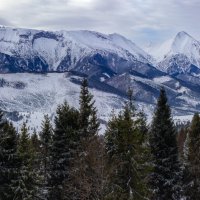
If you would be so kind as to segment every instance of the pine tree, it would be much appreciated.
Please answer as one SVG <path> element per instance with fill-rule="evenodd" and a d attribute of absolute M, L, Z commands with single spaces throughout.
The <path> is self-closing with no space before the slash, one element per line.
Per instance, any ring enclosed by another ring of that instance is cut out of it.
<path fill-rule="evenodd" d="M 200 118 L 198 113 L 195 113 L 193 117 L 189 131 L 188 138 L 189 136 L 187 143 L 188 141 L 188 149 L 187 156 L 185 162 L 185 181 L 184 179 L 185 192 L 188 200 L 189 199 L 191 200 L 195 200 L 199 199 L 200 195 Z"/>
<path fill-rule="evenodd" d="M 41 151 L 40 145 L 40 141 L 37 134 L 36 130 L 34 130 L 34 131 L 30 138 L 30 144 L 32 159 L 32 164 L 35 171 L 37 171 L 37 173 L 38 173 L 40 166 L 39 155 Z"/>
<path fill-rule="evenodd" d="M 147 130 L 146 126 L 145 121 L 142 115 L 138 116 L 139 115 L 135 113 L 135 109 L 132 102 L 132 96 L 129 96 L 129 102 L 125 106 L 122 112 L 117 116 L 113 115 L 111 119 L 108 124 L 107 130 L 105 134 L 105 143 L 107 163 L 106 168 L 108 169 L 107 173 L 108 175 L 106 187 L 105 192 L 105 200 L 124 200 L 143 199 L 147 196 L 146 177 L 148 170 L 145 165 L 145 161 L 147 153 L 146 138 Z M 135 116 L 135 119 L 132 117 Z"/>
<path fill-rule="evenodd" d="M 79 101 L 80 107 L 80 111 L 79 122 L 81 130 L 81 134 L 82 138 L 86 138 L 94 135 L 97 134 L 99 128 L 99 124 L 97 116 L 97 111 L 94 105 L 95 101 L 93 100 L 93 96 L 89 91 L 88 87 L 88 83 L 87 79 L 84 78 L 82 82 L 80 96 Z"/>
<path fill-rule="evenodd" d="M 186 127 L 182 127 L 179 131 L 177 137 L 177 142 L 179 153 L 180 160 L 183 161 L 184 159 L 184 145 L 186 140 L 187 134 L 187 129 Z"/>
<path fill-rule="evenodd" d="M 0 110 L 0 199 L 5 200 L 13 200 L 15 195 L 14 191 L 15 189 L 15 185 L 18 179 L 19 169 L 19 159 L 17 153 L 17 139 L 18 139 L 16 131 L 13 126 L 13 125 L 9 123 L 5 120 L 3 118 L 3 114 Z"/>
<path fill-rule="evenodd" d="M 98 199 L 100 195 L 100 186 L 101 182 L 100 179 L 101 173 L 99 164 L 101 161 L 101 155 L 97 153 L 100 145 L 99 136 L 98 138 L 99 123 L 97 115 L 97 110 L 95 106 L 94 107 L 95 102 L 93 99 L 93 95 L 89 92 L 87 79 L 83 79 L 81 87 L 80 97 L 79 102 L 80 106 L 79 123 L 79 129 L 78 133 L 79 137 L 79 145 L 77 149 L 77 156 L 74 168 L 76 172 L 74 175 L 77 195 L 77 199 L 87 200 Z"/>
<path fill-rule="evenodd" d="M 46 116 L 45 114 L 44 119 L 42 122 L 42 130 L 39 134 L 40 138 L 41 149 L 40 153 L 40 157 L 42 168 L 42 172 L 44 179 L 45 184 L 47 181 L 47 180 L 49 168 L 50 156 L 50 150 L 52 145 L 53 129 L 49 118 L 47 114 Z"/>
<path fill-rule="evenodd" d="M 36 186 L 37 176 L 34 172 L 33 167 L 33 156 L 32 152 L 30 136 L 29 137 L 28 129 L 26 125 L 26 123 L 23 123 L 21 130 L 19 141 L 18 150 L 18 152 L 20 159 L 21 162 L 19 179 L 18 181 L 17 188 L 15 191 L 15 199 L 18 200 L 22 200 L 20 199 L 27 200 L 31 200 L 35 199 L 36 193 Z"/>
<path fill-rule="evenodd" d="M 101 173 L 101 167 L 100 163 L 103 159 L 99 160 L 102 155 L 99 154 L 99 148 L 101 144 L 100 140 L 98 136 L 99 122 L 97 116 L 97 111 L 94 105 L 93 97 L 89 91 L 88 86 L 87 80 L 85 78 L 82 83 L 80 95 L 80 108 L 79 112 L 78 121 L 74 120 L 78 124 L 78 128 L 73 128 L 75 135 L 68 140 L 75 144 L 71 146 L 71 151 L 72 155 L 70 160 L 71 160 L 70 170 L 68 179 L 65 180 L 65 186 L 64 193 L 65 199 L 69 199 L 74 200 L 78 199 L 85 200 L 99 199 L 101 187 L 100 175 Z"/>
<path fill-rule="evenodd" d="M 98 138 L 96 138 L 88 143 L 87 150 L 87 154 L 85 154 L 86 150 L 85 152 L 80 151 L 80 148 L 75 148 L 74 150 L 76 157 L 72 160 L 68 179 L 65 180 L 64 191 L 64 199 L 69 200 L 67 199 L 76 200 L 80 199 L 83 200 L 90 200 L 97 199 L 95 200 L 101 199 L 102 193 L 102 184 L 103 179 L 102 178 L 103 174 L 102 170 L 103 154 L 103 143 L 100 137 L 96 136 Z"/>
<path fill-rule="evenodd" d="M 72 108 L 65 102 L 64 104 L 58 107 L 57 111 L 57 115 L 55 119 L 55 128 L 53 136 L 51 152 L 50 155 L 51 155 L 50 164 L 50 177 L 48 181 L 48 184 L 50 188 L 49 191 L 49 200 L 55 200 L 53 199 L 60 200 L 65 199 L 64 188 L 64 183 L 68 181 L 70 174 L 70 165 L 73 161 L 74 155 L 73 149 L 74 151 L 74 146 L 76 146 L 77 135 L 75 130 L 78 130 L 79 127 L 78 122 L 78 118 L 79 114 L 77 110 L 73 108 Z"/>
<path fill-rule="evenodd" d="M 32 149 L 33 149 L 33 151 L 37 153 L 40 152 L 40 141 L 38 137 L 38 135 L 35 129 L 33 133 L 31 136 L 30 140 Z"/>
<path fill-rule="evenodd" d="M 180 164 L 178 158 L 178 153 L 177 142 L 176 138 L 177 134 L 172 120 L 170 107 L 168 105 L 165 91 L 162 87 L 158 100 L 151 127 L 151 134 L 150 143 L 153 162 L 153 172 L 151 178 L 151 182 L 153 191 L 153 195 L 152 200 L 167 200 L 172 199 L 170 200 L 180 199 L 180 189 L 181 191 L 180 185 L 181 173 Z"/>
<path fill-rule="evenodd" d="M 49 175 L 50 165 L 50 154 L 52 145 L 53 129 L 49 119 L 48 115 L 45 115 L 42 123 L 41 132 L 39 133 L 40 139 L 40 145 L 41 143 L 40 150 L 41 150 L 39 155 L 40 165 L 40 174 L 42 177 L 41 190 L 43 194 L 42 194 L 46 199 L 47 191 L 47 183 Z"/>

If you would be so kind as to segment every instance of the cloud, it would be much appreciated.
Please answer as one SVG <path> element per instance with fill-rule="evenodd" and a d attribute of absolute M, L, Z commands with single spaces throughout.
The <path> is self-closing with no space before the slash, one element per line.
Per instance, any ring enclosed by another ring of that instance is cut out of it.
<path fill-rule="evenodd" d="M 7 20 L 3 18 L 0 18 L 0 25 L 8 26 L 12 26 L 12 23 L 11 23 Z"/>
<path fill-rule="evenodd" d="M 156 42 L 172 36 L 179 31 L 184 30 L 188 32 L 195 37 L 199 38 L 200 23 L 198 21 L 200 16 L 199 11 L 200 7 L 199 0 L 168 0 L 168 1 L 152 0 L 75 0 L 7 0 L 0 4 L 0 9 L 2 20 L 0 17 L 0 23 L 4 25 L 11 25 L 19 27 L 35 28 L 51 30 L 56 30 L 65 29 L 69 30 L 86 29 L 94 30 L 106 33 L 116 32 L 124 35 L 137 42 L 142 43 L 152 40 Z"/>

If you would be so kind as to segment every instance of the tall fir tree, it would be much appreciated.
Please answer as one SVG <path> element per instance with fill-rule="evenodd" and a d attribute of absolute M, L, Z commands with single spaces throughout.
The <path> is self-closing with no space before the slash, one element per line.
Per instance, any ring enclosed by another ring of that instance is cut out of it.
<path fill-rule="evenodd" d="M 80 108 L 80 113 L 79 120 L 81 135 L 82 138 L 87 138 L 96 134 L 97 134 L 99 127 L 99 122 L 97 116 L 97 110 L 95 106 L 94 105 L 95 101 L 93 100 L 93 96 L 89 91 L 88 86 L 88 82 L 86 78 L 84 78 L 82 82 L 80 96 L 79 100 Z"/>
<path fill-rule="evenodd" d="M 64 104 L 59 106 L 57 110 L 57 114 L 55 120 L 55 128 L 52 140 L 52 145 L 50 155 L 50 177 L 48 180 L 49 191 L 49 195 L 48 200 L 63 200 L 68 194 L 65 193 L 64 188 L 65 182 L 68 182 L 70 176 L 71 168 L 70 164 L 73 162 L 74 156 L 73 154 L 74 146 L 76 146 L 77 135 L 75 130 L 79 128 L 78 121 L 79 114 L 76 109 L 72 108 L 65 102 Z"/>
<path fill-rule="evenodd" d="M 19 158 L 17 152 L 17 143 L 18 137 L 15 129 L 12 124 L 8 123 L 3 117 L 3 114 L 0 110 L 0 199 L 5 200 L 13 200 L 15 196 L 15 192 L 17 180 L 18 180 L 20 163 Z"/>
<path fill-rule="evenodd" d="M 88 79 L 84 78 L 81 85 L 81 89 L 79 101 L 80 107 L 80 113 L 79 117 L 80 127 L 80 140 L 78 164 L 80 166 L 78 172 L 82 179 L 79 186 L 80 190 L 79 193 L 85 195 L 80 196 L 83 200 L 97 199 L 99 198 L 99 189 L 98 191 L 100 180 L 99 182 L 100 172 L 98 166 L 101 157 L 98 153 L 97 148 L 100 144 L 98 139 L 99 121 L 97 115 L 97 110 L 94 105 L 95 101 L 92 95 L 89 90 Z M 93 158 L 96 158 L 95 163 Z M 96 177 L 96 180 L 93 178 Z"/>
<path fill-rule="evenodd" d="M 98 150 L 102 144 L 98 136 L 99 124 L 96 107 L 94 105 L 95 102 L 91 93 L 89 92 L 87 79 L 83 79 L 81 87 L 80 97 L 79 101 L 80 105 L 79 116 L 78 120 L 79 124 L 79 129 L 77 133 L 78 137 L 78 145 L 75 151 L 76 157 L 73 164 L 73 172 L 70 176 L 70 181 L 66 182 L 65 189 L 67 198 L 68 199 L 76 200 L 77 199 L 88 200 L 99 199 L 100 196 L 101 182 L 100 178 L 101 174 L 101 166 L 100 164 L 102 160 L 102 154 L 99 153 Z M 68 192 L 71 191 L 71 193 Z"/>
<path fill-rule="evenodd" d="M 176 139 L 177 135 L 171 115 L 171 111 L 169 106 L 167 102 L 167 98 L 165 90 L 162 88 L 160 91 L 160 95 L 158 99 L 156 108 L 151 126 L 151 132 L 150 143 L 153 162 L 153 172 L 151 176 L 151 185 L 153 190 L 153 194 L 152 199 L 155 200 L 170 200 L 168 199 L 174 200 L 180 199 L 181 195 L 181 188 L 180 184 L 181 176 L 181 171 L 178 156 L 177 140 Z"/>
<path fill-rule="evenodd" d="M 181 127 L 181 128 L 178 132 L 177 138 L 177 142 L 179 153 L 180 160 L 183 162 L 184 158 L 184 147 L 187 135 L 187 127 Z"/>
<path fill-rule="evenodd" d="M 32 200 L 36 199 L 37 191 L 37 174 L 34 172 L 33 167 L 33 159 L 34 161 L 33 152 L 31 146 L 31 142 L 26 123 L 23 123 L 21 130 L 20 137 L 19 136 L 18 154 L 20 158 L 21 163 L 20 170 L 19 180 L 18 181 L 17 188 L 15 191 L 15 200 L 22 200 L 20 199 L 27 200 Z"/>
<path fill-rule="evenodd" d="M 37 133 L 35 129 L 34 130 L 30 138 L 31 147 L 34 152 L 36 153 L 40 152 L 40 141 Z"/>
<path fill-rule="evenodd" d="M 36 173 L 39 173 L 40 167 L 40 161 L 39 157 L 41 150 L 40 145 L 40 141 L 38 137 L 38 135 L 36 131 L 35 129 L 30 138 L 30 145 L 32 157 L 32 162 L 34 170 L 38 172 Z"/>
<path fill-rule="evenodd" d="M 40 168 L 41 184 L 41 195 L 45 197 L 43 198 L 47 198 L 48 182 L 49 173 L 50 169 L 50 154 L 52 145 L 53 129 L 49 118 L 47 114 L 46 116 L 45 114 L 44 119 L 42 122 L 41 129 L 42 129 L 40 133 L 39 132 L 40 144 L 40 152 L 38 157 L 39 161 Z"/>
<path fill-rule="evenodd" d="M 122 200 L 145 199 L 148 193 L 147 186 L 146 178 L 149 168 L 145 164 L 148 153 L 148 148 L 146 143 L 147 135 L 147 129 L 143 115 L 137 116 L 135 109 L 132 102 L 132 96 L 129 96 L 129 102 L 125 106 L 122 112 L 117 116 L 113 115 L 108 125 L 105 135 L 106 162 L 107 174 L 107 182 L 105 192 L 105 200 Z"/>
<path fill-rule="evenodd" d="M 184 186 L 185 196 L 190 200 L 196 200 L 200 198 L 200 118 L 198 113 L 195 113 L 192 120 L 190 128 L 188 134 L 187 142 L 187 146 L 188 150 L 185 157 L 185 161 Z"/>

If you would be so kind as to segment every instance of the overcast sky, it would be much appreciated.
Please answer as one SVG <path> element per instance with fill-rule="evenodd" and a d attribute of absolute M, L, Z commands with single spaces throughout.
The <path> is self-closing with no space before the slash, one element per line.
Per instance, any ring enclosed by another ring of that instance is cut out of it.
<path fill-rule="evenodd" d="M 159 42 L 174 36 L 178 32 L 183 30 L 200 40 L 200 0 L 0 0 L 0 24 L 8 26 L 30 28 L 50 30 L 59 30 L 63 29 L 68 30 L 80 30 L 84 29 L 93 30 L 105 33 L 119 33 L 127 37 L 140 45 L 150 42 Z"/>

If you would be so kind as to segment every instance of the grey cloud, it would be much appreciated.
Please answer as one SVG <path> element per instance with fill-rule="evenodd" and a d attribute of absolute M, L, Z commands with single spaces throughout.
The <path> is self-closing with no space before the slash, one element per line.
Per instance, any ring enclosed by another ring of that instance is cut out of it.
<path fill-rule="evenodd" d="M 11 26 L 12 26 L 12 23 L 7 20 L 3 18 L 0 18 L 0 25 Z"/>
<path fill-rule="evenodd" d="M 88 1 L 83 0 L 26 0 L 28 1 L 18 0 L 20 2 L 10 5 L 5 9 L 0 11 L 2 16 L 3 16 L 2 23 L 6 25 L 12 24 L 19 27 L 38 28 L 44 28 L 49 30 L 54 29 L 74 29 L 89 29 L 99 31 L 106 33 L 118 32 L 140 43 L 143 43 L 149 40 L 163 40 L 173 35 L 177 32 L 183 30 L 187 31 L 196 37 L 199 37 L 200 24 L 198 20 L 200 16 L 199 11 L 200 7 L 199 0 L 170 0 L 166 1 L 154 0 L 92 0 Z M 78 2 L 75 4 L 72 2 Z M 12 16 L 16 16 L 13 19 Z M 3 19 L 7 19 L 4 22 Z"/>

